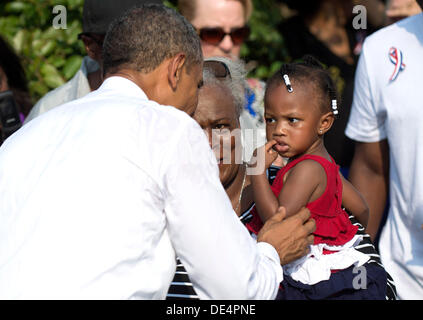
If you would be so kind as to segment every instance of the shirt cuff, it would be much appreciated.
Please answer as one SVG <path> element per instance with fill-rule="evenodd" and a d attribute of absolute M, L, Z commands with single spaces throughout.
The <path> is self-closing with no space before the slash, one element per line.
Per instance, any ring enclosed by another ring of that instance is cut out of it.
<path fill-rule="evenodd" d="M 272 262 L 272 265 L 276 272 L 278 284 L 279 283 L 283 281 L 283 269 L 280 263 L 280 259 L 278 254 L 276 250 L 273 246 L 268 243 L 264 242 L 258 242 L 257 245 L 258 251 Z"/>

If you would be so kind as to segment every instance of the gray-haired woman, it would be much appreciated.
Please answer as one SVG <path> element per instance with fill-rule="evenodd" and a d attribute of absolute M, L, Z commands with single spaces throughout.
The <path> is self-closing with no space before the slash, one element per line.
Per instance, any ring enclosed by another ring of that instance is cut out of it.
<path fill-rule="evenodd" d="M 243 142 L 239 117 L 245 101 L 245 71 L 243 62 L 220 57 L 206 59 L 204 64 L 203 79 L 204 84 L 199 93 L 198 105 L 193 117 L 200 125 L 208 137 L 210 145 L 214 152 L 218 165 L 221 182 L 232 204 L 234 210 L 244 224 L 250 221 L 251 217 L 250 212 L 253 206 L 253 197 L 246 165 L 244 161 Z M 198 298 L 182 265 L 178 261 L 176 273 L 168 293 L 167 299 L 193 299 Z"/>

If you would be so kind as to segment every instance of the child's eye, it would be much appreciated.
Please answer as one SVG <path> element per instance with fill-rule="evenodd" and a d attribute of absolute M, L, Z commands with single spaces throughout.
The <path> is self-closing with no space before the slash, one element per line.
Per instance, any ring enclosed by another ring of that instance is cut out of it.
<path fill-rule="evenodd" d="M 266 123 L 271 124 L 269 123 L 274 123 L 275 121 L 275 119 L 273 118 L 268 117 L 266 118 L 265 119 Z"/>
<path fill-rule="evenodd" d="M 296 123 L 300 120 L 297 118 L 288 118 L 288 121 L 291 123 Z"/>

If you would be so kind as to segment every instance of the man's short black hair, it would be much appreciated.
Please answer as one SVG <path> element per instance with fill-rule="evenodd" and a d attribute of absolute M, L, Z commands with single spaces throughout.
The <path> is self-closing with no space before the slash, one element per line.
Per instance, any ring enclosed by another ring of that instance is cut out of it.
<path fill-rule="evenodd" d="M 104 74 L 116 72 L 121 68 L 127 68 L 147 73 L 153 70 L 161 64 L 164 60 L 172 57 L 179 53 L 184 53 L 186 56 L 186 64 L 188 68 L 192 65 L 202 63 L 203 57 L 199 38 L 191 24 L 182 16 L 172 9 L 168 8 L 163 5 L 151 4 L 136 7 L 130 10 L 111 24 L 104 41 L 103 50 L 103 64 Z"/>

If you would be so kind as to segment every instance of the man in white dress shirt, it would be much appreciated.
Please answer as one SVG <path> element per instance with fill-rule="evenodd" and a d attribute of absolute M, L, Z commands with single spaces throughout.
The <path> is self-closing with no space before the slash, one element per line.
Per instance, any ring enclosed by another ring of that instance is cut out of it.
<path fill-rule="evenodd" d="M 0 299 L 164 299 L 175 270 L 175 253 L 182 259 L 200 299 L 274 299 L 283 276 L 281 266 L 305 254 L 313 239 L 314 224 L 306 210 L 284 220 L 282 212 L 265 225 L 256 243 L 238 219 L 220 182 L 215 158 L 199 125 L 189 115 L 196 109 L 198 88 L 202 82 L 202 57 L 199 39 L 190 24 L 176 12 L 161 5 L 148 5 L 133 10 L 113 23 L 106 37 L 103 51 L 105 80 L 99 89 L 80 99 L 56 108 L 34 119 L 7 140 L 0 149 Z"/>

